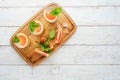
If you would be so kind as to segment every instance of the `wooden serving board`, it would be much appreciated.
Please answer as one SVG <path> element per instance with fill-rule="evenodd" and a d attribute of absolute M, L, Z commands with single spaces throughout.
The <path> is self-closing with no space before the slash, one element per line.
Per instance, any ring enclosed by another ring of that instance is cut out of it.
<path fill-rule="evenodd" d="M 55 23 L 51 23 L 47 22 L 43 16 L 43 14 L 44 10 L 48 8 L 58 7 L 60 6 L 56 3 L 51 3 L 49 4 L 45 7 L 43 8 L 34 15 L 19 28 L 12 36 L 10 40 L 10 42 L 13 47 L 18 53 L 26 62 L 32 66 L 34 66 L 39 63 L 44 59 L 47 57 L 43 57 L 39 54 L 36 54 L 35 52 L 35 48 L 39 48 L 39 46 L 36 42 L 36 41 L 40 41 L 41 39 L 41 37 L 47 37 L 48 35 L 49 30 L 53 28 L 56 30 L 57 27 L 55 26 L 58 26 L 59 23 L 59 26 L 63 26 L 64 23 L 67 23 L 68 25 L 68 29 L 69 33 L 64 33 L 65 31 L 64 27 L 63 30 L 63 35 L 60 43 L 58 44 L 56 44 L 54 40 L 49 41 L 54 45 L 54 47 L 51 54 L 63 44 L 75 31 L 76 30 L 76 26 L 75 24 L 68 14 L 62 9 L 62 11 L 57 18 L 57 21 Z M 44 27 L 44 31 L 41 35 L 35 36 L 37 35 L 32 35 L 29 30 L 28 25 L 32 20 L 37 20 L 42 22 Z M 14 37 L 17 33 L 22 33 L 26 34 L 26 35 L 28 38 L 30 43 L 27 47 L 23 48 L 22 49 L 17 47 L 14 43 L 13 39 Z"/>

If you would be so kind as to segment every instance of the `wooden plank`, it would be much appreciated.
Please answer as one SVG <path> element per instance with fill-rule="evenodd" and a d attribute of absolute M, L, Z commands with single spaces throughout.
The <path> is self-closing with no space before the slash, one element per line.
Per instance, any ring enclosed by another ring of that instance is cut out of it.
<path fill-rule="evenodd" d="M 11 46 L 0 46 L 0 51 L 1 57 L 0 55 L 1 61 L 0 59 L 0 64 L 26 64 L 26 63 L 15 51 Z M 3 60 L 2 61 L 2 59 L 3 59 Z"/>
<path fill-rule="evenodd" d="M 120 57 L 119 59 L 120 51 L 120 46 L 62 46 L 61 48 L 54 53 L 48 58 L 39 65 L 46 64 L 120 64 Z M 0 65 L 7 64 L 23 64 L 27 65 L 23 60 L 15 51 L 11 46 L 0 46 L 0 56 L 1 54 L 0 59 L 1 59 L 0 61 Z"/>
<path fill-rule="evenodd" d="M 76 23 L 78 25 L 120 25 L 120 7 L 62 7 L 66 10 Z M 0 8 L 0 16 L 1 14 L 0 19 L 0 26 L 19 26 L 21 25 L 26 21 L 35 13 L 40 9 L 42 8 L 40 7 L 30 7 L 26 8 L 22 7 L 24 8 Z"/>
<path fill-rule="evenodd" d="M 47 4 L 48 3 L 52 2 L 56 2 L 63 6 L 120 6 L 120 4 L 119 0 L 108 0 L 110 1 L 106 0 L 90 0 L 92 1 L 86 0 L 78 0 L 80 1 L 76 0 L 66 0 L 63 2 L 60 0 L 51 0 L 53 1 L 49 0 L 41 0 L 43 1 L 39 0 L 19 0 L 21 1 L 15 0 L 0 0 L 0 7 L 19 7 L 23 6 L 21 7 L 32 6 L 43 6 Z"/>
<path fill-rule="evenodd" d="M 120 31 L 119 33 L 120 29 L 120 26 L 106 26 L 108 27 L 104 26 L 97 26 L 93 27 L 85 26 L 87 27 L 82 26 L 78 26 L 76 31 L 73 35 L 65 44 L 74 45 L 74 44 L 81 45 L 120 45 Z M 0 41 L 0 45 L 10 45 L 10 41 L 9 40 L 12 35 L 18 28 L 19 27 L 0 27 L 0 33 L 1 31 L 0 38 L 1 38 Z M 3 36 L 6 34 L 8 36 Z"/>
<path fill-rule="evenodd" d="M 69 65 L 63 65 L 65 66 L 58 65 L 54 65 L 56 66 L 38 66 L 38 67 L 33 69 L 34 77 L 35 78 L 39 78 L 43 80 L 49 80 L 47 79 L 56 80 L 97 80 L 95 79 L 100 80 L 119 80 L 120 78 L 120 66 L 103 66 L 105 65 L 100 66 L 96 65 L 97 66 L 89 65 L 71 65 L 73 66 Z"/>
<path fill-rule="evenodd" d="M 0 66 L 0 80 L 4 80 L 2 79 L 7 80 L 19 80 L 17 79 L 21 80 L 26 79 L 27 80 L 27 79 L 31 80 L 32 79 L 28 79 L 32 76 L 32 68 L 29 66 Z"/>
<path fill-rule="evenodd" d="M 0 35 L 0 45 L 10 45 L 10 38 L 14 32 L 19 28 L 17 27 L 0 27 L 1 28 L 0 31 L 2 31 L 2 33 Z M 7 36 L 4 36 L 5 35 Z"/>
<path fill-rule="evenodd" d="M 0 66 L 0 80 L 19 80 L 17 79 L 22 80 L 32 80 L 36 79 L 37 80 L 42 80 L 40 79 L 45 80 L 97 80 L 95 79 L 100 80 L 119 80 L 120 76 L 120 66 L 115 65 L 111 66 L 107 65 L 109 66 L 100 65 L 102 66 L 97 65 L 93 66 L 95 65 L 41 65 L 43 66 L 38 66 L 33 68 L 33 72 L 32 72 L 30 67 L 28 66 Z"/>

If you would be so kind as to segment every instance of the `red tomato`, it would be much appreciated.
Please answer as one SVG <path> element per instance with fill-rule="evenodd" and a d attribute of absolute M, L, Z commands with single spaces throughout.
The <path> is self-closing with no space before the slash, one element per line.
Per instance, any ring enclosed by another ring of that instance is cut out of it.
<path fill-rule="evenodd" d="M 41 42 L 45 42 L 46 40 L 45 36 L 44 38 L 43 36 L 41 39 Z"/>

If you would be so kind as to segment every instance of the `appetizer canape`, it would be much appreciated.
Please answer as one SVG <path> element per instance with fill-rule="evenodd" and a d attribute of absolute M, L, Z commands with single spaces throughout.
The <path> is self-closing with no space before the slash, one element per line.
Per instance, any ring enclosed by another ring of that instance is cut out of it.
<path fill-rule="evenodd" d="M 43 12 L 44 18 L 50 23 L 54 23 L 57 19 L 58 14 L 59 15 L 62 10 L 60 7 L 56 7 L 56 8 L 51 9 L 53 10 L 44 10 L 44 14 Z"/>
<path fill-rule="evenodd" d="M 59 23 L 58 22 L 56 27 L 57 27 L 56 33 L 55 42 L 55 43 L 59 44 L 62 38 L 63 32 L 63 26 Z"/>
<path fill-rule="evenodd" d="M 44 28 L 43 29 L 43 25 L 40 21 L 36 20 L 34 20 L 29 23 L 29 28 L 30 32 L 34 35 L 38 35 L 42 33 Z"/>
<path fill-rule="evenodd" d="M 58 29 L 56 33 L 56 37 L 55 41 L 57 44 L 60 43 L 60 42 L 62 38 L 62 29 Z"/>
<path fill-rule="evenodd" d="M 27 36 L 23 33 L 19 33 L 15 35 L 14 38 L 14 44 L 19 48 L 25 48 L 28 44 L 28 40 Z"/>
<path fill-rule="evenodd" d="M 36 48 L 35 51 L 36 53 L 42 55 L 40 56 L 48 57 L 50 55 L 48 54 L 47 53 L 42 51 L 38 48 Z"/>

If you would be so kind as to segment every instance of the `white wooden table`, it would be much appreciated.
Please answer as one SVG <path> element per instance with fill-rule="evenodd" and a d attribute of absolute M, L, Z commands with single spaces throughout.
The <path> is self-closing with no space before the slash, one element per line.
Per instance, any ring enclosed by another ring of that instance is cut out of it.
<path fill-rule="evenodd" d="M 120 0 L 0 0 L 0 80 L 120 80 Z M 44 6 L 50 2 L 56 2 L 63 6 L 63 7 L 73 19 L 76 22 L 77 26 L 77 30 L 73 36 L 58 50 L 51 56 L 40 64 L 38 66 L 34 67 L 29 66 L 15 51 L 11 46 L 9 42 L 9 39 L 12 34 L 27 20 L 35 13 Z"/>

